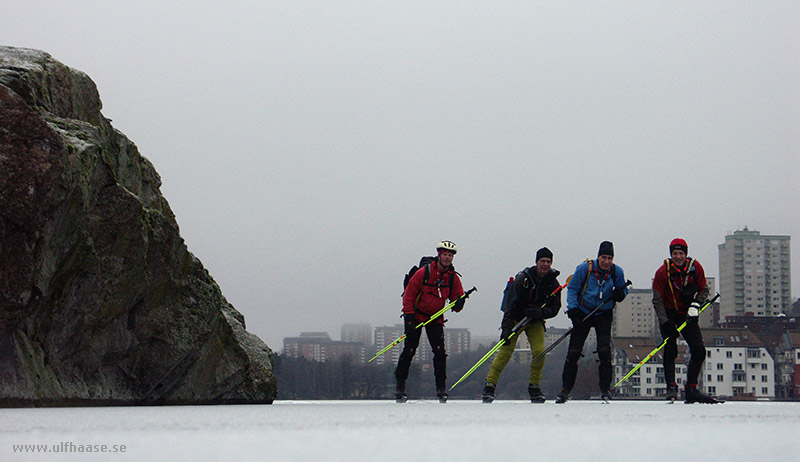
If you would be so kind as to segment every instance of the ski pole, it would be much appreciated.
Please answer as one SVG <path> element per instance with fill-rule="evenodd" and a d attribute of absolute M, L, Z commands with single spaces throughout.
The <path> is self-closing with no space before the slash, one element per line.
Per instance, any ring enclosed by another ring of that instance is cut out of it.
<path fill-rule="evenodd" d="M 477 290 L 475 286 L 466 292 L 461 296 L 454 300 L 439 311 L 434 314 L 427 320 L 418 324 L 415 329 L 421 328 L 436 319 L 454 306 L 459 300 L 468 298 L 471 293 Z M 376 353 L 368 362 L 370 362 L 400 343 L 406 338 L 406 334 L 403 335 Z"/>
<path fill-rule="evenodd" d="M 532 364 L 537 361 L 543 357 L 552 350 L 566 338 L 569 336 L 574 329 L 574 325 L 565 333 L 558 339 L 541 353 L 531 360 Z M 614 300 L 608 300 L 597 307 L 591 311 L 588 315 L 583 318 L 581 322 L 585 322 L 597 311 L 602 307 L 606 305 L 609 302 Z M 631 285 L 633 283 L 629 280 L 627 280 L 625 286 Z"/>
<path fill-rule="evenodd" d="M 670 337 L 667 337 L 658 347 L 653 350 L 640 362 L 618 382 L 610 389 L 614 389 L 624 382 L 629 378 L 657 353 L 665 346 Z M 712 299 L 707 301 L 701 308 L 698 313 L 698 315 L 707 307 L 716 301 L 721 296 L 718 292 Z M 680 333 L 687 324 L 688 319 L 682 323 L 677 329 Z"/>
<path fill-rule="evenodd" d="M 512 338 L 527 324 L 532 321 L 532 318 L 526 316 L 513 327 L 508 337 L 502 339 L 492 348 L 471 368 L 456 382 L 451 386 L 450 390 L 467 378 L 470 375 L 479 367 L 491 356 Z M 546 300 L 542 305 L 543 308 L 550 297 L 555 295 L 568 285 L 571 279 L 572 275 L 570 275 L 565 283 L 557 288 L 551 293 L 547 295 Z"/>

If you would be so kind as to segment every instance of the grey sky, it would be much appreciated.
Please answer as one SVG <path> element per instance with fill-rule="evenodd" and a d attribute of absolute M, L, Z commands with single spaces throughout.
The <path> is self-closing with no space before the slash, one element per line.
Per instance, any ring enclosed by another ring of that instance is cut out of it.
<path fill-rule="evenodd" d="M 245 315 L 249 330 L 280 351 L 283 337 L 311 330 L 328 331 L 337 339 L 342 322 L 398 323 L 402 275 L 441 239 L 452 239 L 460 247 L 455 262 L 466 287 L 479 287 L 462 313 L 449 316 L 449 327 L 468 327 L 476 334 L 493 334 L 499 325 L 501 292 L 508 277 L 532 262 L 536 248 L 547 245 L 565 278 L 583 258 L 595 257 L 600 240 L 614 241 L 617 262 L 637 288 L 647 288 L 673 237 L 682 236 L 710 276 L 718 277 L 718 247 L 727 233 L 744 227 L 793 237 L 793 298 L 800 296 L 800 225 L 798 173 L 800 165 L 800 3 L 792 1 L 760 2 L 472 2 L 278 1 L 180 2 L 0 1 L 0 44 L 41 49 L 64 63 L 87 73 L 97 83 L 106 115 L 155 165 L 190 250 L 202 260 L 231 302 Z M 553 324 L 568 325 L 562 313 Z"/>

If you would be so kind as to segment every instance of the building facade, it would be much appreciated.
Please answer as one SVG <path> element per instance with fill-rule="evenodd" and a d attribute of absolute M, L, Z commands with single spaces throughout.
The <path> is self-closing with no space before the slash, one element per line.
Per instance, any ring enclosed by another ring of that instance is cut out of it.
<path fill-rule="evenodd" d="M 373 343 L 373 330 L 371 324 L 361 323 L 352 323 L 350 324 L 343 324 L 341 328 L 341 340 L 344 342 L 359 342 L 368 347 Z"/>
<path fill-rule="evenodd" d="M 719 266 L 720 290 L 723 295 L 720 305 L 720 318 L 727 316 L 743 316 L 749 313 L 756 316 L 776 316 L 789 310 L 791 303 L 790 236 L 774 235 L 761 235 L 759 231 L 750 230 L 746 227 L 725 237 L 725 243 L 719 245 Z"/>
<path fill-rule="evenodd" d="M 706 348 L 706 359 L 701 375 L 705 391 L 714 396 L 749 399 L 775 397 L 775 362 L 762 342 L 748 329 L 712 328 L 703 330 L 703 337 Z"/>
<path fill-rule="evenodd" d="M 366 348 L 364 344 L 360 342 L 354 342 L 332 341 L 327 332 L 302 332 L 299 337 L 290 337 L 284 338 L 284 343 L 283 354 L 291 358 L 303 358 L 314 361 L 320 362 L 335 361 L 343 358 L 349 356 L 354 364 L 363 364 L 367 361 L 366 354 Z"/>

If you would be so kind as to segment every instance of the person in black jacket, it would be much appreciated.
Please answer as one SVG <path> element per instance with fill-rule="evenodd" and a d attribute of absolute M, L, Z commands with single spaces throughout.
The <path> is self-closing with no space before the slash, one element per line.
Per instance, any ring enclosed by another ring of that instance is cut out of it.
<path fill-rule="evenodd" d="M 553 253 L 544 246 L 536 252 L 536 265 L 526 268 L 518 273 L 512 282 L 507 286 L 502 307 L 504 313 L 501 325 L 501 339 L 506 341 L 493 361 L 487 376 L 483 394 L 483 402 L 490 403 L 494 400 L 496 385 L 500 375 L 514 352 L 517 341 L 522 331 L 526 334 L 530 344 L 532 359 L 544 351 L 545 337 L 545 320 L 557 315 L 561 306 L 560 293 L 549 297 L 560 285 L 556 278 L 560 272 L 551 268 Z M 546 398 L 539 387 L 545 362 L 544 357 L 531 363 L 528 392 L 532 403 L 544 403 Z M 509 338 L 513 327 L 526 317 L 531 318 L 530 322 L 515 335 Z"/>

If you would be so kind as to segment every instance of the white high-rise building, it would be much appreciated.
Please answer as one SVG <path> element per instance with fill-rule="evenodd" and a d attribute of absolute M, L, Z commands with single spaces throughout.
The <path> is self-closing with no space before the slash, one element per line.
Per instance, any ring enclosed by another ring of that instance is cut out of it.
<path fill-rule="evenodd" d="M 719 245 L 719 255 L 720 291 L 722 295 L 720 303 L 720 321 L 724 321 L 725 316 L 743 316 L 751 313 L 756 316 L 774 316 L 786 312 L 791 305 L 790 236 L 776 235 L 761 235 L 759 231 L 750 230 L 746 227 L 726 236 L 725 243 Z"/>

